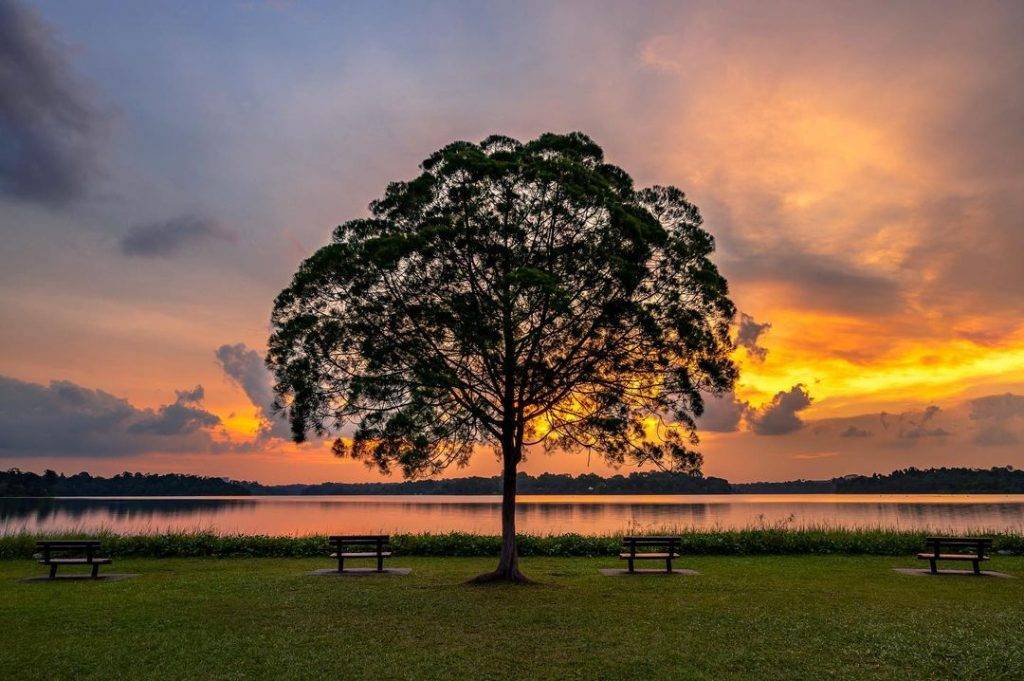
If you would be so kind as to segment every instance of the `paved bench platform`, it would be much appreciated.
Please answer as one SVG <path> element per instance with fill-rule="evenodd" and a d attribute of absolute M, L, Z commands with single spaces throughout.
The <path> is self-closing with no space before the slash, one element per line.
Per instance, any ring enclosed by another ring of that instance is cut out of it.
<path fill-rule="evenodd" d="M 379 571 L 374 568 L 348 568 L 341 572 L 334 568 L 325 568 L 309 572 L 308 574 L 316 576 L 351 577 L 382 576 L 401 576 L 411 574 L 411 568 L 385 568 Z"/>
<path fill-rule="evenodd" d="M 599 571 L 602 575 L 609 576 L 650 575 L 699 575 L 698 570 L 675 568 L 668 572 L 664 569 L 635 569 L 631 571 L 623 568 L 600 568 Z"/>
<path fill-rule="evenodd" d="M 914 576 L 934 576 L 936 577 L 949 576 L 992 577 L 997 578 L 1014 578 L 1014 576 L 1006 573 L 996 571 L 984 570 L 976 572 L 972 570 L 941 569 L 934 572 L 929 568 L 893 568 L 894 571 L 903 574 Z"/>
<path fill-rule="evenodd" d="M 106 573 L 94 577 L 89 574 L 67 574 L 57 575 L 51 578 L 47 575 L 43 575 L 24 578 L 18 581 L 25 582 L 47 582 L 45 583 L 80 581 L 95 582 L 116 582 L 138 577 L 138 573 Z"/>

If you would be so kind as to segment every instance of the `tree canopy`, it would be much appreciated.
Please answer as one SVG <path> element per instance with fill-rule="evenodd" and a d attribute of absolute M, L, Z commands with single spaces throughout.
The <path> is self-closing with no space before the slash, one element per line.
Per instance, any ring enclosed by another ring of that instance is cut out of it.
<path fill-rule="evenodd" d="M 370 205 L 370 216 L 345 222 L 334 231 L 332 241 L 304 262 L 275 303 L 267 364 L 275 372 L 278 406 L 288 416 L 296 440 L 336 433 L 335 453 L 368 461 L 386 471 L 397 465 L 408 477 L 436 473 L 451 464 L 465 464 L 478 444 L 494 444 L 505 464 L 505 482 L 514 492 L 515 470 L 526 447 L 534 445 L 595 452 L 616 464 L 631 462 L 687 472 L 700 471 L 694 418 L 703 411 L 703 394 L 728 391 L 736 379 L 729 328 L 734 312 L 726 281 L 710 259 L 715 244 L 695 206 L 674 186 L 637 189 L 626 171 L 605 162 L 602 149 L 585 134 L 546 134 L 526 143 L 495 135 L 478 144 L 456 141 L 426 158 L 416 179 L 389 184 L 383 196 Z"/>

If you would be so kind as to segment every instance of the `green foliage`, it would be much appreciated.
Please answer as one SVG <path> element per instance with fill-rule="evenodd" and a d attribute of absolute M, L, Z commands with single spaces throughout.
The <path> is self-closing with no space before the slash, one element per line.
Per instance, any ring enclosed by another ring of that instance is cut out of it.
<path fill-rule="evenodd" d="M 628 173 L 605 162 L 600 146 L 582 133 L 546 134 L 526 143 L 495 135 L 478 144 L 456 141 L 428 157 L 414 180 L 389 183 L 383 196 L 369 206 L 373 217 L 346 222 L 334 231 L 333 242 L 305 261 L 276 301 L 267 362 L 275 374 L 278 406 L 289 417 L 296 439 L 338 432 L 347 422 L 356 426 L 351 443 L 338 438 L 334 453 L 365 460 L 385 471 L 396 465 L 410 478 L 466 462 L 478 442 L 498 446 L 513 468 L 529 444 L 593 450 L 613 462 L 649 462 L 687 472 L 700 470 L 693 419 L 703 411 L 702 394 L 727 391 L 736 379 L 728 330 L 734 311 L 726 282 L 710 259 L 715 244 L 696 209 L 676 187 L 635 188 Z M 654 433 L 643 426 L 651 416 L 660 422 Z"/>
<path fill-rule="evenodd" d="M 208 532 L 191 532 L 130 535 L 68 531 L 42 535 L 23 532 L 0 536 L 0 559 L 29 558 L 34 552 L 37 539 L 57 537 L 75 538 L 96 537 L 102 540 L 104 550 L 116 557 L 275 557 L 323 557 L 329 553 L 326 536 L 219 535 Z M 897 556 L 910 555 L 921 550 L 926 533 L 871 529 L 856 530 L 824 527 L 796 528 L 763 527 L 738 530 L 688 530 L 672 533 L 681 535 L 683 555 L 774 555 L 797 554 L 878 555 Z M 450 557 L 481 557 L 499 555 L 502 537 L 456 532 L 433 534 L 397 534 L 390 537 L 395 555 Z M 591 536 L 570 533 L 558 535 L 519 535 L 518 544 L 520 556 L 615 556 L 620 549 L 621 535 Z M 1024 534 L 1010 532 L 982 533 L 994 539 L 993 550 L 1024 555 Z"/>

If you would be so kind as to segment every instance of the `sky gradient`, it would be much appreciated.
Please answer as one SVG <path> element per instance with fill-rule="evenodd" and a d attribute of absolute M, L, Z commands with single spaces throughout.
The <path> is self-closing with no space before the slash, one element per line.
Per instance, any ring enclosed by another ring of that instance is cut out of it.
<path fill-rule="evenodd" d="M 326 242 L 334 225 L 362 215 L 389 180 L 413 177 L 421 160 L 449 141 L 501 133 L 528 140 L 545 131 L 586 131 L 641 185 L 674 184 L 701 208 L 737 305 L 740 379 L 735 394 L 711 404 L 700 426 L 706 473 L 739 481 L 829 477 L 916 465 L 1024 466 L 1024 5 L 1018 2 L 936 3 L 508 3 L 347 4 L 306 2 L 0 2 L 0 466 L 105 473 L 126 470 L 194 472 L 273 482 L 377 479 L 359 463 L 336 460 L 323 445 L 291 446 L 269 413 L 270 379 L 262 365 L 272 301 L 302 259 Z M 596 456 L 530 453 L 525 471 L 606 472 Z M 495 458 L 483 451 L 462 474 L 495 474 Z"/>

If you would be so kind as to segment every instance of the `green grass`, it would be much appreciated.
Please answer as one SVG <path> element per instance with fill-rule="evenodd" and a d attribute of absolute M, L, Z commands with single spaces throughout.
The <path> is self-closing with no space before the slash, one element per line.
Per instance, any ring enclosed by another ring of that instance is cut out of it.
<path fill-rule="evenodd" d="M 700 570 L 700 576 L 605 577 L 596 572 L 600 566 L 617 566 L 615 558 L 524 558 L 523 570 L 543 584 L 532 586 L 468 586 L 463 581 L 494 566 L 494 558 L 395 557 L 392 564 L 414 569 L 405 577 L 332 578 L 307 575 L 311 569 L 331 566 L 327 559 L 286 558 L 282 559 L 116 559 L 112 571 L 140 573 L 135 579 L 118 582 L 23 583 L 19 578 L 43 573 L 41 568 L 28 560 L 0 561 L 0 679 L 71 678 L 581 678 L 1019 678 L 1024 663 L 1024 558 L 997 556 L 985 567 L 1018 575 L 1017 579 L 906 576 L 891 571 L 894 566 L 917 566 L 914 558 L 817 556 L 695 557 L 678 564 Z"/>

